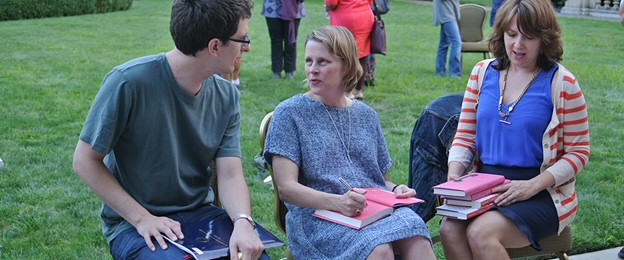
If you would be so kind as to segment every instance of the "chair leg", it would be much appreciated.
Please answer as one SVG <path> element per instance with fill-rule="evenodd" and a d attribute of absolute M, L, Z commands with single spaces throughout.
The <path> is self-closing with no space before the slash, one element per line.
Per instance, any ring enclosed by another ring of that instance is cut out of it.
<path fill-rule="evenodd" d="M 463 72 L 463 52 L 461 52 L 460 55 L 460 64 Z"/>
<path fill-rule="evenodd" d="M 438 235 L 431 238 L 432 239 L 432 243 L 435 244 L 441 241 L 441 239 L 440 235 Z"/>
<path fill-rule="evenodd" d="M 292 254 L 290 250 L 291 249 L 287 249 L 288 252 L 286 253 L 288 253 L 287 258 L 289 260 L 295 260 L 295 258 Z"/>
<path fill-rule="evenodd" d="M 569 260 L 569 259 L 568 255 L 564 252 L 555 252 L 555 255 L 559 258 L 557 259 L 564 260 Z"/>

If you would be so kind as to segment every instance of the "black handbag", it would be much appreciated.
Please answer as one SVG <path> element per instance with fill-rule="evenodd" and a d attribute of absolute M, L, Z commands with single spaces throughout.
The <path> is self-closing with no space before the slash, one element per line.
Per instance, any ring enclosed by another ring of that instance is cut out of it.
<path fill-rule="evenodd" d="M 385 24 L 380 15 L 376 15 L 372 31 L 370 36 L 371 44 L 371 53 L 386 55 L 387 53 L 386 41 L 386 37 Z M 374 11 L 378 9 L 375 1 L 374 3 L 375 8 L 372 10 Z"/>
<path fill-rule="evenodd" d="M 373 6 L 377 5 L 376 6 L 376 8 L 373 8 L 373 11 L 375 15 L 380 15 L 388 13 L 390 9 L 389 6 L 389 0 L 374 0 Z"/>

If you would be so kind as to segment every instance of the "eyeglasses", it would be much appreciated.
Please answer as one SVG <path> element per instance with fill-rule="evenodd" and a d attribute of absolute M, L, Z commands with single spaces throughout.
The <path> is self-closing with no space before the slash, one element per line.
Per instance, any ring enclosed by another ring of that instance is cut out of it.
<path fill-rule="evenodd" d="M 228 38 L 228 40 L 240 43 L 244 44 L 242 45 L 244 46 L 249 46 L 251 44 L 251 40 L 249 36 L 247 35 L 246 35 L 242 38 L 244 39 L 236 39 Z"/>

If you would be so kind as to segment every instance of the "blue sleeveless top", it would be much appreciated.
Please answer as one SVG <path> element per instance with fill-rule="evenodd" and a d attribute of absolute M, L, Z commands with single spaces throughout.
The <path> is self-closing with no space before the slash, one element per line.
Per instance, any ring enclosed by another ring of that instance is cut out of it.
<path fill-rule="evenodd" d="M 482 84 L 477 111 L 476 144 L 481 161 L 485 164 L 512 167 L 540 167 L 543 159 L 542 137 L 551 119 L 553 107 L 551 92 L 551 84 L 559 65 L 556 65 L 547 71 L 541 70 L 525 94 L 516 105 L 506 120 L 512 124 L 507 124 L 498 120 L 505 119 L 499 115 L 498 104 L 500 97 L 500 71 L 490 67 L 498 62 L 494 60 L 487 69 Z M 509 110 L 511 103 L 502 105 L 501 111 L 506 114 Z"/>

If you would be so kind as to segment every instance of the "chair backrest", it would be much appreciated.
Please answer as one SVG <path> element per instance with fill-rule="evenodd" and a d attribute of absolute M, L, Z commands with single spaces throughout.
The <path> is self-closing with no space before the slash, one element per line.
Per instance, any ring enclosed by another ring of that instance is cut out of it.
<path fill-rule="evenodd" d="M 216 170 L 216 163 L 213 159 L 210 164 L 209 169 L 211 171 L 211 175 L 210 186 L 214 195 L 214 199 L 213 204 L 218 207 L 222 207 L 223 206 L 221 203 L 218 191 L 218 184 Z"/>
<path fill-rule="evenodd" d="M 268 113 L 267 113 L 261 122 L 259 130 L 259 136 L 260 146 L 262 151 L 264 150 L 264 146 L 266 135 L 268 131 L 270 123 L 272 118 L 273 113 L 272 111 Z"/>
<path fill-rule="evenodd" d="M 288 210 L 285 205 L 283 201 L 279 197 L 279 192 L 277 184 L 274 177 L 271 165 L 268 165 L 268 169 L 271 175 L 273 185 L 274 197 L 274 221 L 277 227 L 281 232 L 285 234 L 286 230 L 286 224 L 285 217 Z M 269 127 L 272 118 L 273 112 L 269 112 L 263 119 L 261 122 L 259 130 L 259 137 L 260 145 L 263 152 L 264 150 L 264 145 L 266 137 Z"/>
<path fill-rule="evenodd" d="M 487 13 L 485 8 L 482 6 L 474 4 L 464 4 L 460 6 L 460 19 L 458 23 L 459 28 L 462 40 L 462 42 L 479 42 L 483 40 L 484 36 L 483 32 Z"/>

